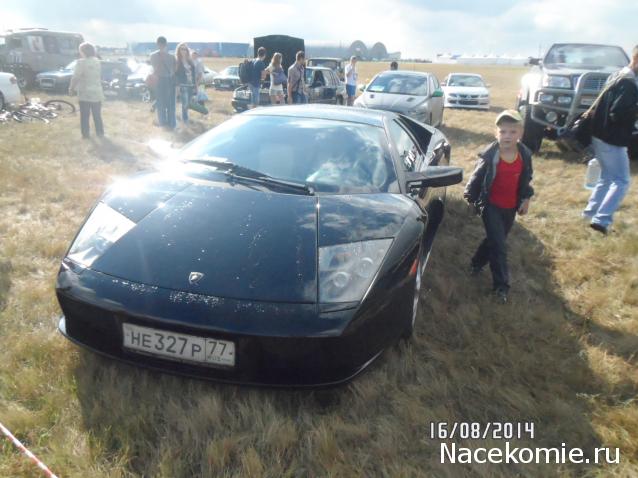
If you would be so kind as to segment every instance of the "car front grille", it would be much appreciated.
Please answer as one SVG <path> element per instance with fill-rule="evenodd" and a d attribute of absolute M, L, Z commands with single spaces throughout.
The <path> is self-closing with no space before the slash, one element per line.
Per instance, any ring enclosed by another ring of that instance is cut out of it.
<path fill-rule="evenodd" d="M 43 78 L 39 79 L 40 88 L 54 88 L 56 83 L 54 78 Z"/>
<path fill-rule="evenodd" d="M 589 75 L 585 77 L 585 78 L 581 87 L 582 89 L 590 91 L 594 91 L 598 92 L 602 90 L 607 80 L 608 75 Z"/>

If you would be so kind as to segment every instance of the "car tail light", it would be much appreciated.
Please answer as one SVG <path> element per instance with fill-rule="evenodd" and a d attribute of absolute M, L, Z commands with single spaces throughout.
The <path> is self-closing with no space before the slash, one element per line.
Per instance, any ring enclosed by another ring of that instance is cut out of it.
<path fill-rule="evenodd" d="M 11 84 L 17 84 L 17 80 L 15 76 L 11 75 L 9 79 Z"/>

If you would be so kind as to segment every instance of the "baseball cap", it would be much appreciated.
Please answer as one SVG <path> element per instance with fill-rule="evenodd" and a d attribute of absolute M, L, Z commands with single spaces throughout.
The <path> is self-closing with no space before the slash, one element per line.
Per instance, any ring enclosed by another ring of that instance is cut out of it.
<path fill-rule="evenodd" d="M 513 122 L 518 123 L 522 123 L 523 119 L 518 111 L 512 109 L 508 109 L 501 112 L 497 117 L 494 124 L 498 125 L 502 120 L 507 119 Z"/>

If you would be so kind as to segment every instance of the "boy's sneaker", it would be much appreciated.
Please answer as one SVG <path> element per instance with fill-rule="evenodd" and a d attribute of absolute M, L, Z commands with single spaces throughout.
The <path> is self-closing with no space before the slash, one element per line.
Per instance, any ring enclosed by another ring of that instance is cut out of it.
<path fill-rule="evenodd" d="M 608 231 L 606 227 L 600 224 L 594 223 L 590 223 L 590 227 L 596 231 L 602 233 L 603 235 L 607 235 Z"/>
<path fill-rule="evenodd" d="M 508 301 L 508 291 L 504 289 L 499 288 L 494 290 L 495 297 L 496 301 L 500 304 L 506 304 Z"/>

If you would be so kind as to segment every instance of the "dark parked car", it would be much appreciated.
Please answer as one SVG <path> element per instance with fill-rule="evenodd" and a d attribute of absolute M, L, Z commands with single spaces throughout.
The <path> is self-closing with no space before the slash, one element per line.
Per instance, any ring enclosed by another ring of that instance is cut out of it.
<path fill-rule="evenodd" d="M 305 79 L 308 90 L 308 103 L 343 104 L 346 97 L 346 93 L 345 84 L 339 80 L 336 74 L 330 68 L 324 67 L 307 67 L 305 71 Z M 251 97 L 251 92 L 248 87 L 242 86 L 234 91 L 231 103 L 236 112 L 247 110 Z M 269 88 L 269 82 L 263 82 L 260 92 L 260 105 L 270 105 Z"/>
<path fill-rule="evenodd" d="M 69 88 L 70 82 L 74 72 L 75 66 L 77 60 L 74 60 L 64 67 L 57 70 L 43 72 L 36 75 L 35 79 L 36 83 L 41 89 L 54 92 L 67 92 Z M 111 61 L 101 60 L 102 70 L 102 81 L 107 84 L 123 75 L 126 76 L 132 71 L 131 65 L 131 61 Z"/>
<path fill-rule="evenodd" d="M 241 83 L 238 74 L 238 66 L 230 66 L 225 68 L 222 72 L 213 79 L 213 84 L 215 89 L 222 90 L 232 90 L 238 87 Z"/>
<path fill-rule="evenodd" d="M 221 381 L 282 386 L 332 385 L 353 378 L 398 339 L 412 335 L 419 302 L 421 279 L 444 208 L 445 186 L 461 182 L 463 170 L 449 166 L 450 148 L 442 132 L 393 113 L 332 106 L 297 105 L 255 109 L 230 119 L 186 145 L 164 170 L 143 173 L 112 187 L 103 195 L 79 231 L 62 263 L 55 288 L 64 315 L 59 324 L 60 331 L 71 340 L 94 351 L 138 365 Z"/>
<path fill-rule="evenodd" d="M 114 96 L 120 99 L 139 99 L 145 102 L 150 102 L 152 98 L 152 92 L 147 86 L 145 80 L 152 71 L 152 65 L 145 63 L 138 63 L 130 60 L 127 64 L 127 69 L 122 71 L 122 73 L 113 78 L 110 82 L 105 82 L 104 89 L 105 95 L 110 96 Z"/>
<path fill-rule="evenodd" d="M 36 75 L 35 82 L 40 89 L 52 91 L 64 92 L 68 91 L 71 79 L 72 78 L 75 66 L 77 60 L 74 60 L 64 67 L 57 70 L 43 72 Z"/>

